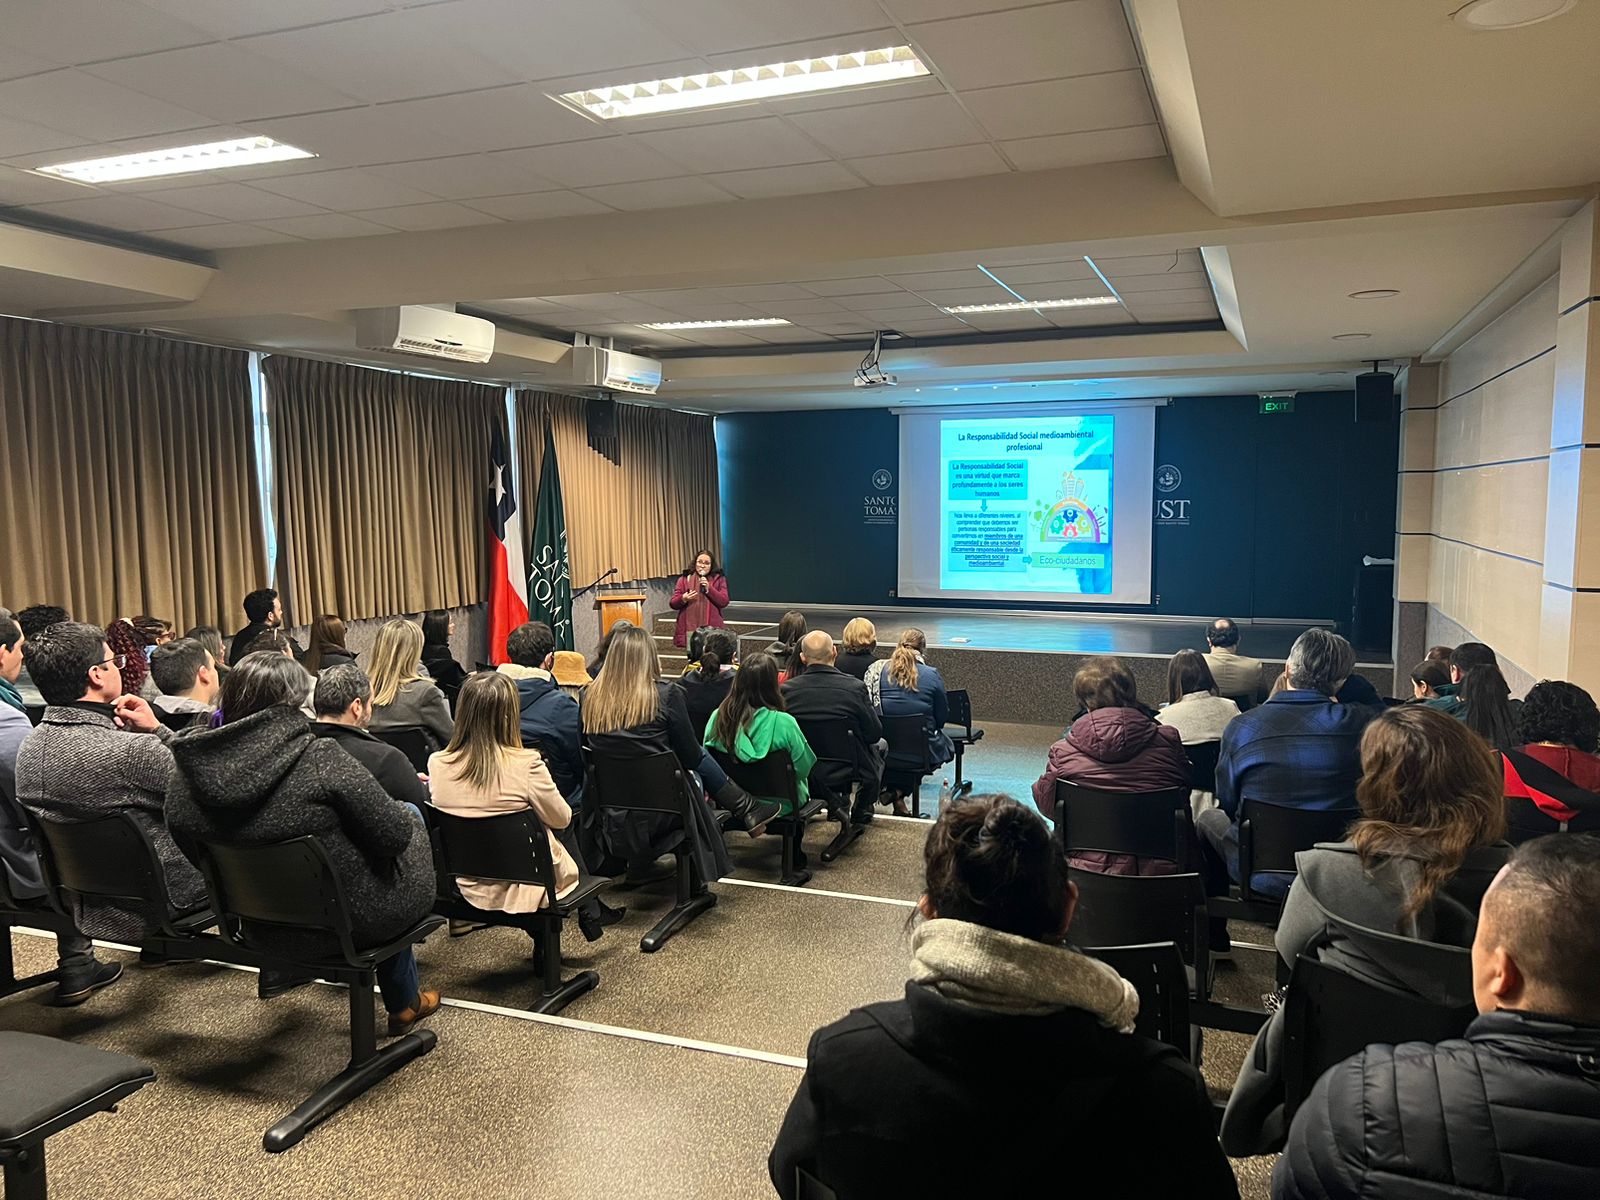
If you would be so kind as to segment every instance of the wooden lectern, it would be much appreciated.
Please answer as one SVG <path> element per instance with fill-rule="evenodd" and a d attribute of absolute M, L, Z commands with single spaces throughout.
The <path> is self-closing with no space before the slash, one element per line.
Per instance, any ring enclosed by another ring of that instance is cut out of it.
<path fill-rule="evenodd" d="M 640 627 L 644 627 L 643 605 L 647 597 L 644 592 L 634 591 L 598 592 L 595 603 L 600 613 L 601 638 L 605 637 L 618 621 L 627 620 Z"/>

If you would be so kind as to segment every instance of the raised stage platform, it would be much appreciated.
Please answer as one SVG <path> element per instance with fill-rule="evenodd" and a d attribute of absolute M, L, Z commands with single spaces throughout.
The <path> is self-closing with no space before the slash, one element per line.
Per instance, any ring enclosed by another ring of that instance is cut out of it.
<path fill-rule="evenodd" d="M 1182 648 L 1206 649 L 1204 634 L 1210 619 L 1024 610 L 1003 611 L 950 608 L 853 608 L 819 605 L 775 605 L 735 602 L 723 614 L 745 654 L 764 647 L 774 639 L 777 621 L 792 606 L 806 614 L 809 626 L 840 637 L 846 621 L 859 615 L 873 621 L 885 655 L 894 645 L 902 628 L 922 628 L 928 640 L 927 660 L 939 669 L 949 687 L 969 690 L 976 719 L 1064 724 L 1076 709 L 1070 681 L 1084 659 L 1108 653 L 1127 660 L 1139 682 L 1140 698 L 1153 706 L 1165 701 L 1167 663 Z M 1276 674 L 1296 636 L 1314 622 L 1241 620 L 1241 652 L 1264 661 L 1268 680 Z M 664 672 L 677 673 L 685 667 L 684 655 L 671 644 L 672 623 L 658 616 L 655 626 Z M 1393 690 L 1393 664 L 1367 654 L 1357 667 L 1383 694 Z"/>

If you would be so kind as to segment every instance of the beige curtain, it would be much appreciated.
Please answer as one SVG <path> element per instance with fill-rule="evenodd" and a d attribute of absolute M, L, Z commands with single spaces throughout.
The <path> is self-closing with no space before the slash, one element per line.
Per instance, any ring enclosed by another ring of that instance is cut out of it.
<path fill-rule="evenodd" d="M 196 624 L 237 625 L 241 598 L 265 580 L 265 553 L 254 455 L 248 356 L 243 352 L 155 338 L 16 319 L 0 319 L 0 525 L 6 552 L 0 555 L 0 602 L 16 610 L 33 603 L 58 603 L 79 619 L 99 624 L 144 612 L 173 622 L 181 630 Z"/>
<path fill-rule="evenodd" d="M 535 526 L 535 504 L 546 426 L 553 428 L 567 523 L 571 573 L 576 589 L 615 565 L 622 580 L 666 577 L 680 572 L 697 550 L 709 548 L 720 560 L 720 515 L 716 453 L 712 417 L 632 404 L 618 405 L 618 464 L 589 448 L 582 398 L 538 392 L 518 392 L 516 403 L 524 532 L 530 539 Z"/>
<path fill-rule="evenodd" d="M 475 384 L 419 377 L 326 362 L 273 356 L 264 365 L 274 439 L 274 475 L 279 517 L 280 560 L 286 571 L 285 601 L 293 621 L 308 622 L 326 611 L 349 619 L 472 605 L 485 599 L 487 516 L 491 431 L 506 432 L 504 390 Z"/>

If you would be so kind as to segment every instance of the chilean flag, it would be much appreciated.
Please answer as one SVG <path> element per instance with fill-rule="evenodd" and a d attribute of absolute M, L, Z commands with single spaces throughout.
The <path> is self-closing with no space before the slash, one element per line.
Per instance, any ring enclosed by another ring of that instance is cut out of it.
<path fill-rule="evenodd" d="M 490 584 L 488 600 L 489 628 L 489 662 L 498 665 L 507 661 L 506 642 L 509 633 L 528 620 L 528 612 L 521 521 L 504 435 L 497 426 L 492 435 L 490 483 L 487 512 L 490 541 Z M 518 562 L 517 570 L 509 569 L 513 554 Z"/>

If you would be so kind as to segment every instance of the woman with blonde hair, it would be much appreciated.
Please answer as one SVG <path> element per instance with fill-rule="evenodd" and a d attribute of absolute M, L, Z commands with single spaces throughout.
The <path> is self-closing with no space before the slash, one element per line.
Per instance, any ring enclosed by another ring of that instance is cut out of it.
<path fill-rule="evenodd" d="M 653 637 L 641 627 L 616 628 L 602 670 L 580 696 L 580 717 L 584 742 L 591 753 L 629 759 L 670 751 L 686 771 L 697 773 L 719 804 L 743 821 L 754 837 L 778 814 L 778 805 L 759 803 L 731 782 L 704 750 L 701 739 L 690 722 L 682 688 L 661 678 Z M 612 809 L 603 814 L 603 837 L 612 854 L 628 860 L 633 874 L 647 868 L 679 834 L 680 819 L 666 814 Z M 689 831 L 690 849 L 702 883 L 717 879 L 732 869 L 709 805 L 695 805 L 695 823 Z"/>
<path fill-rule="evenodd" d="M 375 731 L 405 727 L 423 728 L 434 739 L 435 749 L 450 744 L 454 729 L 448 705 L 442 692 L 420 669 L 424 638 L 421 628 L 413 622 L 393 619 L 382 626 L 371 654 L 368 673 L 372 684 L 372 717 L 370 728 Z"/>
<path fill-rule="evenodd" d="M 329 668 L 354 663 L 357 656 L 346 648 L 346 624 L 337 614 L 322 614 L 315 619 L 312 625 L 309 639 L 309 646 L 302 665 L 314 676 Z"/>
<path fill-rule="evenodd" d="M 518 689 L 509 675 L 484 670 L 468 677 L 459 694 L 457 720 L 452 738 L 446 749 L 431 756 L 428 763 L 429 788 L 435 808 L 464 817 L 485 817 L 531 810 L 546 828 L 558 898 L 568 895 L 580 882 L 582 863 L 557 832 L 570 830 L 572 815 L 539 751 L 522 746 Z M 462 896 L 478 909 L 512 913 L 534 913 L 549 904 L 545 889 L 538 884 L 456 877 Z M 590 913 L 579 917 L 587 936 Z M 600 934 L 598 921 L 593 924 L 594 941 Z"/>
<path fill-rule="evenodd" d="M 1416 986 L 1390 969 L 1376 943 L 1361 936 L 1364 930 L 1463 948 L 1472 946 L 1482 897 L 1509 856 L 1500 768 L 1490 747 L 1459 720 L 1424 705 L 1390 707 L 1368 725 L 1361 739 L 1362 776 L 1356 792 L 1360 815 L 1341 842 L 1321 844 L 1296 856 L 1298 872 L 1284 905 L 1274 941 L 1280 957 L 1289 965 L 1303 954 L 1389 988 L 1413 993 Z M 1281 1008 L 1258 1035 L 1255 1051 L 1246 1057 L 1220 1128 L 1222 1147 L 1234 1157 L 1280 1149 L 1284 1138 Z M 1473 998 L 1468 990 L 1451 1001 L 1469 1006 Z"/>
<path fill-rule="evenodd" d="M 948 718 L 947 690 L 938 671 L 923 660 L 927 640 L 922 630 L 912 627 L 902 631 L 890 659 L 874 662 L 866 672 L 865 680 L 873 706 L 885 717 L 912 715 L 921 717 L 927 735 L 929 760 L 936 766 L 954 758 L 953 744 L 943 728 Z M 885 759 L 883 786 L 896 815 L 909 815 L 903 797 L 921 783 L 921 765 L 891 751 Z"/>
<path fill-rule="evenodd" d="M 866 618 L 858 617 L 850 620 L 844 628 L 842 636 L 843 647 L 837 656 L 834 666 L 842 672 L 863 680 L 872 663 L 876 661 L 877 632 L 873 623 Z"/>

